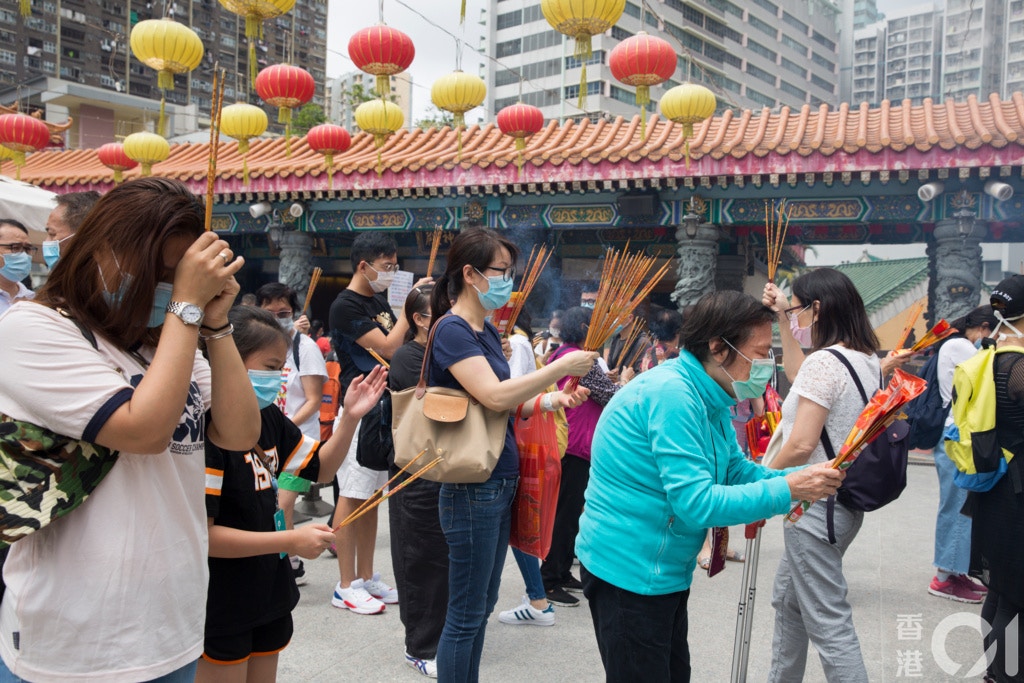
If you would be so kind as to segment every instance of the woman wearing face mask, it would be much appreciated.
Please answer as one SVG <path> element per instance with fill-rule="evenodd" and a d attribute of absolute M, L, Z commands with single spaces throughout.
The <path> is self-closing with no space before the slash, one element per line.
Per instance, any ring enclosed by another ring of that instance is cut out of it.
<path fill-rule="evenodd" d="M 446 620 L 437 652 L 438 680 L 464 682 L 478 680 L 487 618 L 495 606 L 509 540 L 512 502 L 519 476 L 518 456 L 512 422 L 513 410 L 522 403 L 524 417 L 532 415 L 535 399 L 545 388 L 566 375 L 583 376 L 589 371 L 597 354 L 575 351 L 532 373 L 511 379 L 498 331 L 485 317 L 508 302 L 513 286 L 518 249 L 511 241 L 491 229 L 472 229 L 459 233 L 450 248 L 444 273 L 438 280 L 432 295 L 432 309 L 435 338 L 428 361 L 428 385 L 464 390 L 489 410 L 509 412 L 509 422 L 502 454 L 488 481 L 477 484 L 442 484 L 440 492 L 439 517 L 449 548 L 449 598 Z M 544 394 L 540 406 L 546 411 L 577 406 L 588 394 L 582 387 L 573 393 L 555 392 Z"/>
<path fill-rule="evenodd" d="M 878 345 L 860 295 L 848 277 L 835 269 L 819 268 L 794 280 L 792 303 L 776 297 L 776 306 L 789 313 L 798 337 L 809 329 L 812 352 L 804 359 L 782 408 L 782 448 L 772 466 L 780 468 L 825 462 L 828 457 L 822 442 L 825 433 L 833 446 L 841 444 L 865 405 L 854 378 L 861 383 L 869 397 L 881 382 L 881 368 L 875 352 Z M 809 640 L 816 646 L 828 681 L 868 681 L 842 571 L 844 554 L 860 529 L 864 513 L 830 500 L 828 504 L 810 506 L 800 523 L 784 527 L 785 551 L 777 572 L 772 603 L 776 611 L 773 659 L 769 682 L 802 680 Z"/>
<path fill-rule="evenodd" d="M 739 450 L 728 410 L 736 401 L 762 395 L 773 373 L 771 312 L 745 293 L 722 291 L 705 295 L 689 310 L 682 329 L 683 347 L 679 356 L 637 376 L 611 399 L 600 417 L 592 444 L 590 477 L 576 546 L 584 592 L 588 599 L 607 681 L 624 683 L 641 680 L 684 682 L 690 678 L 686 607 L 693 571 L 708 528 L 752 522 L 789 511 L 791 498 L 817 499 L 835 492 L 844 475 L 823 465 L 791 472 L 775 472 L 752 462 Z"/>
<path fill-rule="evenodd" d="M 256 394 L 260 410 L 261 430 L 258 443 L 250 450 L 227 450 L 214 446 L 206 449 L 206 507 L 209 530 L 209 583 L 203 655 L 195 679 L 199 682 L 255 680 L 275 681 L 279 652 L 287 646 L 292 634 L 291 612 L 300 598 L 288 554 L 315 560 L 334 540 L 333 530 L 324 524 L 309 524 L 296 529 L 282 529 L 283 515 L 278 503 L 278 479 L 284 474 L 319 483 L 330 482 L 345 458 L 360 417 L 373 407 L 385 388 L 387 372 L 379 365 L 364 378 L 358 375 L 348 387 L 339 426 L 324 444 L 304 434 L 275 404 L 291 340 L 272 314 L 256 307 L 236 307 L 229 314 L 238 350 Z"/>
<path fill-rule="evenodd" d="M 0 344 L 10 365 L 0 388 L 0 413 L 119 451 L 118 460 L 85 503 L 61 519 L 12 545 L 4 570 L 7 590 L 0 608 L 0 679 L 13 675 L 31 681 L 192 681 L 201 651 L 207 580 L 207 530 L 203 500 L 204 454 L 207 443 L 230 450 L 246 450 L 256 442 L 260 427 L 257 400 L 235 345 L 227 314 L 239 288 L 233 276 L 244 264 L 216 234 L 204 231 L 202 207 L 183 183 L 160 178 L 127 181 L 101 198 L 76 234 L 76 247 L 65 254 L 34 302 L 17 303 L 0 321 Z M 209 361 L 197 352 L 199 338 L 205 339 Z"/>

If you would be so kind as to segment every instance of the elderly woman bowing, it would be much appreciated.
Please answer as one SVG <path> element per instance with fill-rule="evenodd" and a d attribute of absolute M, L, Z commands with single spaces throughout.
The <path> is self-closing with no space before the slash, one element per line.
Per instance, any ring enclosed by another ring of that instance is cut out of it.
<path fill-rule="evenodd" d="M 722 291 L 703 296 L 688 315 L 682 330 L 684 347 L 679 356 L 639 376 L 614 396 L 602 414 L 593 440 L 591 474 L 577 544 L 584 592 L 589 601 L 608 682 L 646 680 L 682 682 L 690 679 L 686 605 L 696 560 L 708 528 L 747 523 L 787 512 L 792 499 L 815 500 L 835 493 L 844 475 L 825 464 L 799 470 L 771 471 L 748 460 L 739 449 L 728 409 L 740 399 L 761 397 L 775 370 L 771 352 L 773 311 L 740 292 Z"/>

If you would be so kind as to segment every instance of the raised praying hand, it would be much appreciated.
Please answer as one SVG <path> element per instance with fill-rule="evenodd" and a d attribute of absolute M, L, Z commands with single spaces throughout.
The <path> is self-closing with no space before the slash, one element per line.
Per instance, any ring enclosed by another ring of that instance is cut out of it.
<path fill-rule="evenodd" d="M 361 375 L 354 378 L 350 384 L 345 396 L 343 407 L 345 414 L 359 420 L 375 406 L 386 387 L 388 370 L 379 364 L 366 376 Z"/>

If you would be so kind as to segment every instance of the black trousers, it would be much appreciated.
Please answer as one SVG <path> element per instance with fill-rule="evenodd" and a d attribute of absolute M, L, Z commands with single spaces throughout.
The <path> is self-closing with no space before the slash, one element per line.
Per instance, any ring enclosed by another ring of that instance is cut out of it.
<path fill-rule="evenodd" d="M 1024 616 L 1024 610 L 1009 601 L 990 588 L 980 615 L 993 628 L 983 642 L 986 652 L 992 644 L 996 642 L 996 654 L 987 669 L 988 675 L 999 683 L 1018 683 L 1024 680 Z M 1017 643 L 1015 648 L 1017 655 L 1016 663 L 1007 659 L 1010 649 L 1007 642 L 1007 637 L 1016 637 Z"/>
<path fill-rule="evenodd" d="M 448 600 L 448 545 L 440 526 L 438 507 L 440 484 L 419 478 L 389 500 L 390 547 L 396 584 L 399 595 L 399 614 L 405 629 L 406 652 L 411 656 L 423 659 L 434 659 L 445 622 Z M 392 467 L 391 475 L 397 474 L 398 468 Z M 405 479 L 404 475 L 394 485 Z"/>
<path fill-rule="evenodd" d="M 541 573 L 545 589 L 549 591 L 559 587 L 570 579 L 576 539 L 579 529 L 579 519 L 583 511 L 585 490 L 589 481 L 590 461 L 568 454 L 561 459 L 562 470 L 550 551 L 541 566 Z"/>
<path fill-rule="evenodd" d="M 654 681 L 676 683 L 689 683 L 691 671 L 687 637 L 688 624 L 687 609 L 689 590 L 663 595 L 640 595 L 620 588 L 598 578 L 581 566 L 581 579 L 592 616 L 599 650 L 605 670 L 607 683 L 633 683 L 637 681 Z"/>

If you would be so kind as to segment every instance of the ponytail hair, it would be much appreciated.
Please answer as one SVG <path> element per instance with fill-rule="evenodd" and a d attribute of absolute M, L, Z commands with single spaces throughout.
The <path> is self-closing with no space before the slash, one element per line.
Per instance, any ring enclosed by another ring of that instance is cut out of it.
<path fill-rule="evenodd" d="M 408 295 L 403 306 L 403 314 L 406 320 L 408 327 L 404 337 L 404 342 L 407 343 L 413 340 L 417 333 L 417 327 L 413 319 L 413 314 L 419 314 L 428 317 L 431 313 L 431 293 L 434 288 L 433 285 L 424 285 L 422 286 L 413 288 Z"/>
<path fill-rule="evenodd" d="M 432 325 L 442 316 L 449 311 L 466 286 L 462 273 L 464 266 L 470 265 L 482 272 L 502 247 L 508 251 L 511 261 L 510 266 L 515 267 L 519 252 L 518 247 L 510 240 L 496 231 L 488 228 L 472 228 L 459 233 L 453 241 L 448 251 L 445 270 L 435 283 L 431 297 Z"/>

